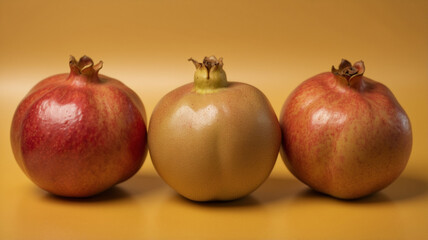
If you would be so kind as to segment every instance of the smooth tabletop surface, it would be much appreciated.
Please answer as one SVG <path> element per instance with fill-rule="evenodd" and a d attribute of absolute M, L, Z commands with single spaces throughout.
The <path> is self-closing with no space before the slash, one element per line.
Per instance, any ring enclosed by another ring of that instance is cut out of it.
<path fill-rule="evenodd" d="M 350 239 L 428 239 L 428 2 L 423 0 L 403 1 L 333 1 L 185 1 L 58 1 L 0 0 L 0 239 Z M 201 61 L 204 56 L 213 54 L 224 59 L 224 68 L 230 81 L 245 82 L 255 86 L 265 93 L 278 116 L 286 97 L 304 80 L 319 73 L 328 71 L 344 57 L 352 62 L 364 60 L 366 68 L 365 75 L 389 87 L 409 116 L 413 131 L 413 150 L 406 169 L 395 182 L 380 192 L 365 198 L 352 201 L 343 201 L 316 193 L 293 177 L 286 168 L 280 156 L 271 175 L 263 185 L 249 196 L 235 201 L 225 202 L 197 203 L 182 198 L 163 182 L 154 169 L 149 155 L 140 171 L 132 178 L 95 197 L 80 199 L 73 199 L 56 197 L 38 188 L 21 171 L 14 159 L 10 144 L 10 127 L 14 111 L 31 87 L 44 78 L 54 74 L 68 72 L 68 58 L 71 53 L 77 58 L 85 54 L 97 61 L 103 60 L 104 66 L 101 73 L 120 80 L 134 90 L 143 101 L 149 118 L 157 102 L 168 92 L 193 80 L 194 66 L 186 60 L 191 57 Z"/>

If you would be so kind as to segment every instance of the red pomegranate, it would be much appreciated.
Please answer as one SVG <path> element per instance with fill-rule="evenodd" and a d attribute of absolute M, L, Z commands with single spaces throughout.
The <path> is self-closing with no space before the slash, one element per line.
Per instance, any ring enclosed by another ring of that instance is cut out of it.
<path fill-rule="evenodd" d="M 392 93 L 385 85 L 363 76 L 365 69 L 363 62 L 358 62 L 353 65 L 344 59 L 338 69 L 332 68 L 331 72 L 322 73 L 307 80 L 295 89 L 285 102 L 280 117 L 283 139 L 281 154 L 285 163 L 291 172 L 300 180 L 315 190 L 340 198 L 349 199 L 362 197 L 382 189 L 391 183 L 402 173 L 410 156 L 412 145 L 412 133 L 409 118 Z"/>
<path fill-rule="evenodd" d="M 147 152 L 146 121 L 145 109 L 139 97 L 129 88 L 119 81 L 97 73 L 102 67 L 102 62 L 95 65 L 89 57 L 84 56 L 77 62 L 74 57 L 70 57 L 70 74 L 58 74 L 43 80 L 33 87 L 19 105 L 14 115 L 11 130 L 11 141 L 13 152 L 17 162 L 26 175 L 36 184 L 43 189 L 57 195 L 72 197 L 87 197 L 101 192 L 133 176 L 141 167 Z"/>

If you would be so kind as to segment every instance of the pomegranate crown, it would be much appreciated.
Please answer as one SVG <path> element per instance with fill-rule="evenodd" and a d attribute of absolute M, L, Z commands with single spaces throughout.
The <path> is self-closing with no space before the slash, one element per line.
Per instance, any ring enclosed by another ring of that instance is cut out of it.
<path fill-rule="evenodd" d="M 69 65 L 72 72 L 76 74 L 90 76 L 97 75 L 99 71 L 103 66 L 103 62 L 101 61 L 98 63 L 94 65 L 94 63 L 91 58 L 85 55 L 84 54 L 77 62 L 74 56 L 70 56 Z"/>
<path fill-rule="evenodd" d="M 196 69 L 194 76 L 194 90 L 199 93 L 210 93 L 215 92 L 222 88 L 227 87 L 228 84 L 226 74 L 223 68 L 223 58 L 218 59 L 214 56 L 210 56 L 203 59 L 202 63 L 197 61 L 192 58 L 188 59 L 190 61 L 195 65 Z"/>
<path fill-rule="evenodd" d="M 204 58 L 202 63 L 201 63 L 197 61 L 192 58 L 189 58 L 188 61 L 192 61 L 195 66 L 197 70 L 202 69 L 206 71 L 207 73 L 207 79 L 210 79 L 210 72 L 213 71 L 213 72 L 216 71 L 222 70 L 223 66 L 223 59 L 221 56 L 218 60 L 215 56 L 209 56 L 211 57 L 206 57 Z"/>
<path fill-rule="evenodd" d="M 348 60 L 344 59 L 343 58 L 337 70 L 333 65 L 331 71 L 334 75 L 336 75 L 346 79 L 346 80 L 349 86 L 350 85 L 351 79 L 355 77 L 361 76 L 364 74 L 365 70 L 364 62 L 360 60 L 352 65 Z"/>

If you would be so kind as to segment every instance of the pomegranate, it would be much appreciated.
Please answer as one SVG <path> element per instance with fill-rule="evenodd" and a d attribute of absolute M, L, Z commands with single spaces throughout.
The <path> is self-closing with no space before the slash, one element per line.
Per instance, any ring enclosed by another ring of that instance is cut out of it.
<path fill-rule="evenodd" d="M 194 201 L 233 200 L 249 194 L 262 184 L 269 175 L 274 165 L 278 155 L 281 139 L 281 133 L 278 120 L 268 100 L 262 92 L 256 88 L 247 84 L 236 82 L 228 82 L 224 71 L 222 58 L 218 59 L 213 56 L 204 58 L 202 64 L 190 58 L 196 67 L 194 82 L 180 87 L 170 92 L 159 101 L 152 114 L 148 132 L 150 154 L 155 168 L 164 181 L 183 196 Z"/>
<path fill-rule="evenodd" d="M 380 83 L 363 76 L 365 69 L 363 61 L 353 64 L 343 59 L 338 70 L 333 66 L 331 72 L 322 73 L 307 80 L 295 89 L 286 101 L 283 107 L 280 118 L 283 140 L 281 151 L 282 158 L 291 173 L 303 182 L 315 190 L 338 198 L 351 199 L 362 197 L 383 189 L 395 180 L 403 171 L 408 161 L 412 146 L 412 133 L 409 118 L 392 93 L 387 87 Z"/>
<path fill-rule="evenodd" d="M 95 65 L 89 57 L 85 56 L 78 61 L 72 56 L 69 63 L 70 69 L 70 74 L 59 74 L 45 79 L 34 86 L 18 106 L 14 116 L 11 128 L 11 144 L 16 161 L 23 171 L 33 182 L 46 191 L 57 195 L 71 197 L 87 197 L 101 192 L 120 182 L 125 181 L 136 173 L 141 167 L 147 152 L 146 139 L 146 118 L 144 106 L 138 96 L 130 89 L 119 81 L 97 73 L 102 67 L 102 61 Z"/>

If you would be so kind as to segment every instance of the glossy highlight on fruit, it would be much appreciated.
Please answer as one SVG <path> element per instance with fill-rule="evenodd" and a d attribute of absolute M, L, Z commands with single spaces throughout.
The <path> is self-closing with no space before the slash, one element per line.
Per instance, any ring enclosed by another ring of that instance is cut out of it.
<path fill-rule="evenodd" d="M 280 127 L 276 116 L 268 100 L 263 93 L 256 88 L 247 84 L 236 82 L 228 82 L 224 71 L 222 58 L 217 59 L 213 56 L 206 57 L 202 63 L 190 59 L 195 65 L 194 83 L 187 84 L 170 92 L 160 100 L 152 114 L 148 134 L 150 154 L 155 168 L 164 181 L 180 194 L 189 199 L 199 201 L 232 200 L 242 197 L 250 193 L 263 183 L 270 173 L 274 165 L 278 155 L 281 139 Z"/>
<path fill-rule="evenodd" d="M 404 170 L 410 156 L 412 145 L 412 134 L 410 120 L 392 93 L 385 85 L 363 76 L 365 69 L 364 64 L 361 60 L 353 65 L 346 60 L 342 60 L 338 70 L 334 66 L 331 72 L 321 73 L 305 81 L 297 87 L 287 99 L 283 107 L 280 117 L 283 139 L 281 154 L 286 165 L 293 175 L 315 190 L 338 198 L 351 199 L 362 197 L 383 189 L 395 180 Z"/>
<path fill-rule="evenodd" d="M 31 89 L 16 109 L 11 128 L 11 144 L 16 161 L 23 171 L 33 182 L 46 191 L 57 195 L 71 197 L 87 197 L 101 192 L 120 182 L 125 181 L 136 173 L 142 165 L 147 152 L 146 119 L 145 110 L 142 102 L 134 92 L 118 80 L 97 73 L 102 67 L 103 63 L 94 64 L 90 57 L 84 56 L 78 61 L 72 56 L 69 63 L 70 67 L 70 74 L 60 74 L 44 79 Z"/>

